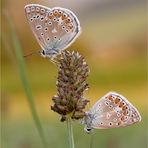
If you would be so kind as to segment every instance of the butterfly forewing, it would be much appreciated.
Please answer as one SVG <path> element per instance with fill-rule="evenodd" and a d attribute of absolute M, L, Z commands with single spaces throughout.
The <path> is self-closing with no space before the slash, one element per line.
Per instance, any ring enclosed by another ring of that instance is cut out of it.
<path fill-rule="evenodd" d="M 74 40 L 79 35 L 80 31 L 80 26 L 79 22 L 77 18 L 70 10 L 58 7 L 55 7 L 51 9 L 47 7 L 36 4 L 30 4 L 26 6 L 25 5 L 25 10 L 27 19 L 34 34 L 39 43 L 43 50 L 49 51 L 47 52 L 50 56 L 50 52 L 51 52 L 55 50 L 58 54 L 59 53 L 64 49 L 68 47 Z"/>
<path fill-rule="evenodd" d="M 141 119 L 141 117 L 139 113 L 135 107 L 124 97 L 121 95 L 114 92 L 109 92 L 109 93 L 102 97 L 92 108 L 89 112 L 93 115 L 92 124 L 91 126 L 94 128 L 113 128 L 122 127 L 133 124 L 140 121 Z"/>

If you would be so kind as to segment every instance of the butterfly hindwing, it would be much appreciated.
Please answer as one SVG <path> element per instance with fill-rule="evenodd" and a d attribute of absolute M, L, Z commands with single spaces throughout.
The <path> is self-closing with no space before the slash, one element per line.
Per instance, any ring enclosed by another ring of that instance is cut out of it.
<path fill-rule="evenodd" d="M 114 128 L 127 126 L 135 123 L 140 121 L 141 119 L 141 117 L 139 113 L 135 107 L 124 97 L 121 95 L 114 92 L 109 92 L 98 101 L 89 111 L 92 116 L 92 122 L 91 124 L 92 128 L 104 128 L 102 129 L 110 128 Z"/>

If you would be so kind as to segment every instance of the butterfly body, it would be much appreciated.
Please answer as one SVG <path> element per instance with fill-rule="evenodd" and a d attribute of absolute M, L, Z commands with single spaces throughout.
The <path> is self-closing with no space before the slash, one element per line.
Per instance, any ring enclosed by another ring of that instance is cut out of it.
<path fill-rule="evenodd" d="M 30 26 L 32 31 L 36 38 L 42 49 L 41 54 L 44 58 L 45 57 L 53 58 L 62 52 L 62 50 L 63 50 L 70 46 L 73 41 L 77 38 L 81 31 L 80 25 L 79 21 L 76 16 L 73 12 L 67 9 L 59 7 L 50 8 L 37 4 L 30 4 L 25 6 L 25 13 Z"/>
<path fill-rule="evenodd" d="M 123 127 L 134 124 L 140 121 L 141 119 L 140 113 L 138 111 L 126 98 L 119 94 L 114 92 L 109 92 L 98 101 L 95 104 L 87 113 L 86 111 L 86 115 L 82 121 L 82 125 L 83 123 L 85 126 L 84 130 L 89 133 L 92 129 L 101 129 L 114 128 Z"/>

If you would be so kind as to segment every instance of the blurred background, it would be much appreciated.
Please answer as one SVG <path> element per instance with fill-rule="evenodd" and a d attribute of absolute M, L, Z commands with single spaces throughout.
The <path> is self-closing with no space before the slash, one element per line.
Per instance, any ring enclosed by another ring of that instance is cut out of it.
<path fill-rule="evenodd" d="M 147 95 L 146 75 L 147 71 L 147 48 L 146 44 L 147 40 L 146 33 L 146 0 L 72 0 L 54 0 L 49 1 L 45 0 L 2 0 L 2 41 L 1 64 L 2 68 L 1 91 L 1 117 L 2 136 L 1 140 L 2 148 L 41 148 L 42 144 L 36 128 L 33 121 L 28 104 L 20 78 L 15 53 L 12 44 L 12 40 L 9 28 L 6 20 L 4 14 L 7 14 L 12 20 L 23 48 L 23 55 L 27 54 L 34 50 L 39 50 L 40 47 L 32 33 L 24 14 L 24 5 L 31 3 L 36 3 L 51 7 L 59 6 L 72 10 L 77 16 L 81 24 L 82 29 L 82 33 L 79 37 L 68 49 L 69 51 L 75 50 L 80 52 L 85 57 L 90 69 L 90 74 L 88 81 L 90 85 L 90 89 L 85 94 L 86 98 L 90 99 L 90 103 L 87 108 L 91 107 L 98 99 L 109 91 L 115 91 L 125 96 L 140 111 L 143 120 L 139 123 L 129 127 L 118 129 L 95 130 L 93 136 L 93 144 L 92 148 L 146 148 L 146 143 L 147 139 L 146 134 L 146 121 Z M 28 78 L 31 85 L 31 89 L 34 97 L 35 105 L 45 133 L 48 142 L 49 148 L 64 148 L 68 147 L 66 124 L 59 121 L 59 116 L 50 110 L 52 96 L 56 94 L 56 89 L 55 85 L 57 74 L 56 66 L 51 63 L 48 58 L 43 58 L 37 55 L 24 58 L 26 65 Z M 76 148 L 90 148 L 91 135 L 84 133 L 83 128 L 78 122 L 74 122 L 73 125 Z"/>

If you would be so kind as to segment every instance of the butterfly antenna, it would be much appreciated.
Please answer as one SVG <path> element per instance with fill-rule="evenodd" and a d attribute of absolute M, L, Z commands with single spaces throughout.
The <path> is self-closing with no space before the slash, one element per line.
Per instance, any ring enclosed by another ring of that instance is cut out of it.
<path fill-rule="evenodd" d="M 31 56 L 35 54 L 40 54 L 40 50 L 36 51 L 34 51 L 28 54 L 23 56 L 23 57 L 27 58 L 25 57 Z"/>

